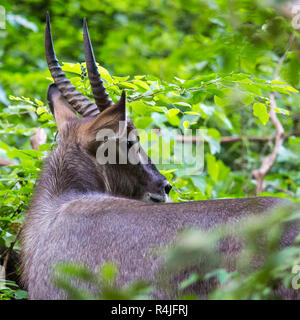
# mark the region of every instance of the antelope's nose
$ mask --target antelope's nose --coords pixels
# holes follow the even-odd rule
[[[165,181],[164,188],[165,193],[168,195],[172,188],[172,185],[167,181]]]

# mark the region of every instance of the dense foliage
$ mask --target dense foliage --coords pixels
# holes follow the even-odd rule
[[[0,157],[14,162],[13,166],[0,166],[0,246],[19,248],[14,242],[28,205],[36,179],[42,167],[42,161],[56,144],[56,125],[47,105],[45,97],[47,88],[51,81],[44,57],[44,34],[45,8],[50,11],[56,51],[65,72],[74,85],[86,95],[92,97],[85,70],[82,41],[82,18],[87,17],[96,57],[100,63],[99,70],[112,99],[116,101],[124,88],[127,93],[128,113],[138,129],[160,128],[165,129],[178,128],[183,133],[185,129],[205,129],[204,141],[205,169],[203,173],[190,175],[184,164],[179,166],[160,165],[159,169],[175,186],[170,195],[173,201],[182,201],[255,195],[257,182],[251,172],[260,167],[263,158],[273,150],[276,132],[269,115],[271,106],[270,93],[275,92],[276,105],[274,109],[284,129],[285,137],[283,145],[279,147],[276,161],[266,176],[261,195],[273,195],[296,200],[300,199],[300,135],[299,56],[300,38],[288,19],[282,16],[271,1],[230,0],[201,1],[197,0],[81,1],[27,1],[23,2],[1,0],[6,10],[6,29],[0,31]],[[238,291],[245,286],[239,275],[228,276],[225,270],[215,271],[213,263],[210,274],[232,279],[230,288],[226,291],[218,290],[211,298],[234,298],[257,297],[261,284],[259,274],[250,274],[253,286],[244,292]],[[270,275],[265,280],[284,279],[290,267],[299,260],[299,250],[294,246],[290,251],[270,252],[270,257],[275,254],[289,257],[284,266],[266,264],[259,272]],[[287,211],[265,221],[251,221],[249,230],[236,230],[242,234],[249,234],[249,245],[255,246],[255,232],[260,232],[274,224],[279,228],[281,222],[295,213]],[[37,128],[44,128],[47,134],[47,142],[39,146],[39,150],[32,150],[29,138],[36,133]],[[149,288],[141,283],[134,288],[124,289],[124,296],[133,298],[145,294]],[[23,292],[7,289],[0,291],[0,298],[23,297]],[[207,249],[199,239],[206,238],[199,234],[193,238],[199,245],[199,254]],[[167,142],[163,140],[160,159],[164,158]],[[114,268],[109,265],[104,270],[113,278]],[[206,237],[211,240],[210,247],[217,239],[213,233]],[[80,271],[65,267],[65,272],[80,274]],[[192,275],[188,282],[197,279],[200,275]],[[66,283],[59,284],[72,291]],[[265,297],[270,293],[266,288]],[[158,137],[150,137],[157,142]],[[174,144],[171,140],[171,151]]]

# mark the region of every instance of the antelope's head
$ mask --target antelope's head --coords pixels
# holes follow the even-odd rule
[[[170,183],[159,172],[140,146],[138,134],[132,122],[126,115],[126,99],[124,90],[118,102],[113,103],[105,89],[97,67],[87,27],[86,20],[83,27],[84,47],[88,75],[95,102],[91,101],[79,92],[75,88],[66,77],[59,64],[54,51],[50,25],[49,14],[47,18],[45,34],[45,42],[46,58],[54,83],[49,86],[47,97],[51,111],[55,118],[60,136],[59,145],[61,152],[67,153],[70,146],[73,146],[72,158],[73,170],[76,170],[76,163],[89,171],[85,179],[91,179],[96,181],[95,185],[99,185],[99,190],[113,195],[155,202],[162,202],[166,200],[171,187]],[[111,150],[115,151],[115,163],[105,163],[105,158]],[[115,147],[109,148],[112,143]],[[79,118],[76,113],[81,114]]]

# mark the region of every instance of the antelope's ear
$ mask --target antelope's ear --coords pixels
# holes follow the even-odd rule
[[[91,124],[88,129],[88,132],[93,135],[97,134],[99,130],[104,129],[108,129],[113,130],[117,137],[123,136],[126,132],[127,126],[126,103],[126,98],[125,91],[123,91],[120,99],[117,103],[113,104],[109,107],[102,111]]]
[[[74,118],[78,118],[73,108],[72,107],[61,94],[59,90],[54,83],[49,86],[47,94],[47,101],[48,99],[50,109],[55,118],[58,130],[60,134],[61,134],[63,130],[66,126],[67,122]]]

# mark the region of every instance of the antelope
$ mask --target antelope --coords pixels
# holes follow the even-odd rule
[[[60,137],[57,147],[48,157],[36,186],[25,221],[22,238],[22,279],[27,288],[30,299],[67,299],[66,293],[52,284],[52,271],[55,264],[61,262],[78,262],[94,269],[106,262],[111,261],[119,266],[118,285],[124,285],[138,279],[153,281],[161,265],[161,260],[153,257],[149,252],[154,247],[160,247],[172,243],[178,231],[191,226],[206,230],[225,223],[234,223],[251,214],[261,214],[281,204],[283,200],[271,197],[258,197],[238,199],[224,199],[177,203],[164,203],[172,187],[148,157],[146,163],[130,164],[100,164],[96,157],[97,149],[105,142],[97,140],[96,136],[99,129],[110,129],[116,133],[118,144],[125,143],[125,149],[132,144],[128,139],[120,123],[125,123],[126,132],[135,132],[135,126],[126,115],[126,99],[124,90],[118,102],[113,103],[108,94],[98,71],[85,19],[83,27],[84,49],[88,75],[95,102],[90,101],[72,86],[59,64],[55,54],[50,27],[50,19],[47,13],[45,33],[45,47],[47,63],[54,82],[49,86],[47,96],[50,109],[54,116]],[[295,229],[284,241],[283,245],[287,246],[292,244],[297,233]],[[209,288],[200,285],[197,292],[203,295],[208,294]],[[158,290],[156,297],[175,298]],[[228,256],[233,254],[229,244]]]

